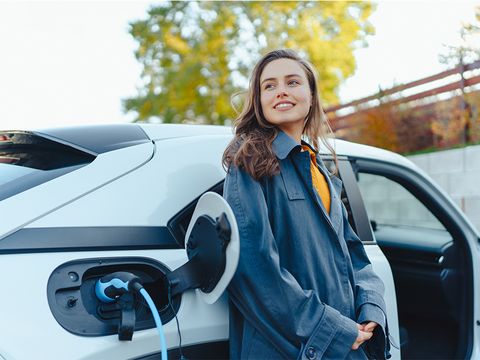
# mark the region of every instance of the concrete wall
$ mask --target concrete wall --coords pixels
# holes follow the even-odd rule
[[[402,186],[391,180],[381,176],[361,173],[359,177],[359,185],[370,219],[375,221],[379,224],[383,224],[403,226],[413,226],[431,229],[445,229],[442,225],[420,201]]]
[[[459,206],[476,227],[480,230],[480,145],[476,145],[463,148],[441,151],[425,154],[409,156],[409,159],[429,174],[452,198]]]

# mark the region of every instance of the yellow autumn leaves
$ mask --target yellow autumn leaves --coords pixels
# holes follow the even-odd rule
[[[223,124],[227,120],[234,118],[235,114],[230,104],[231,94],[245,88],[251,68],[260,55],[273,48],[292,48],[300,52],[315,65],[319,73],[322,100],[328,104],[336,103],[338,99],[336,92],[342,81],[353,74],[355,69],[354,49],[365,45],[366,36],[374,32],[367,20],[374,8],[370,2],[229,2],[168,2],[151,8],[147,19],[131,23],[130,33],[139,44],[135,55],[143,67],[143,86],[139,88],[137,96],[124,100],[124,110],[136,112],[137,121],[191,122]]]

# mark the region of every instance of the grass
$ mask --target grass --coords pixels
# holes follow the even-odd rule
[[[480,145],[480,140],[478,141],[465,143],[461,143],[454,145],[446,147],[430,147],[423,149],[415,151],[402,153],[402,155],[407,156],[426,154],[441,151],[443,151],[455,149],[462,148],[470,146]]]

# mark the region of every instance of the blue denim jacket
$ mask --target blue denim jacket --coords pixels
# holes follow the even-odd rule
[[[240,234],[240,257],[237,270],[228,288],[230,303],[230,359],[366,359],[369,352],[372,358],[384,358],[388,351],[384,348],[389,345],[385,336],[386,312],[383,296],[384,286],[380,278],[374,273],[361,242],[348,223],[347,213],[340,197],[342,185],[341,180],[329,174],[321,159],[317,156],[320,171],[325,175],[331,194],[331,209],[328,215],[312,184],[309,152],[301,152],[301,146],[281,130],[273,142],[273,149],[280,163],[280,174],[256,181],[242,169],[231,166],[227,174],[224,187],[224,197],[232,208],[237,220]],[[372,339],[357,351],[350,350],[358,334],[357,322],[374,321],[380,324]]]

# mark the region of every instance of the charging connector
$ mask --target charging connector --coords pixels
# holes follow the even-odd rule
[[[115,272],[99,279],[95,285],[95,294],[100,301],[107,303],[115,302],[127,293],[139,293],[145,300],[150,309],[154,319],[160,338],[161,354],[162,360],[168,360],[166,341],[160,316],[152,299],[141,283],[141,279],[134,274],[127,272]]]

